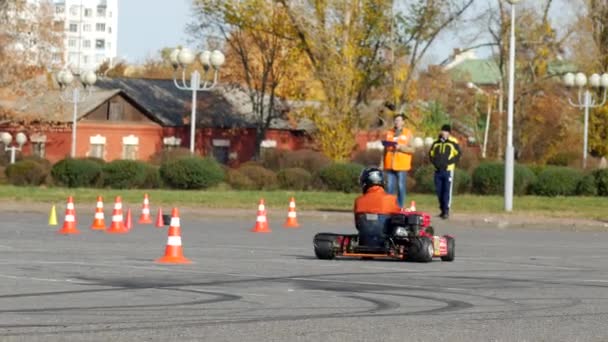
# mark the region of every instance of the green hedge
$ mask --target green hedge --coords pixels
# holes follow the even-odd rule
[[[151,189],[162,188],[163,184],[159,171],[159,167],[155,165],[144,163],[145,171],[145,175],[144,182],[142,187],[147,189]]]
[[[280,171],[277,175],[279,185],[281,189],[294,190],[307,190],[311,185],[312,177],[311,173],[306,170],[302,168],[288,168]]]
[[[274,190],[278,188],[278,184],[277,175],[272,171],[254,163],[247,163],[242,166],[238,169],[240,172],[251,180],[255,186],[255,189],[260,190]]]
[[[601,196],[608,196],[608,169],[598,169],[593,172],[593,175],[595,179],[596,188],[597,190],[597,194]]]
[[[237,169],[229,169],[226,173],[226,181],[233,189],[240,190],[253,190],[256,188],[256,184],[248,177],[244,173]]]
[[[220,184],[224,179],[224,172],[222,168],[215,159],[211,158],[185,157],[174,160],[170,160],[162,164],[160,168],[160,175],[164,183],[171,187],[181,189],[204,189]]]
[[[335,163],[324,168],[319,171],[319,177],[329,190],[345,192],[346,193],[360,192],[359,181],[359,176],[364,168],[362,165],[354,163]]]
[[[414,173],[414,177],[416,185],[415,190],[421,193],[435,193],[435,188],[434,179],[435,169],[433,165],[426,165],[418,168]],[[453,192],[459,194],[470,192],[471,180],[471,176],[466,171],[456,168],[454,174]]]
[[[476,193],[486,195],[497,195],[504,194],[504,188],[505,168],[503,163],[491,162],[483,162],[473,171],[472,180],[472,190]],[[536,180],[536,175],[527,167],[517,163],[514,168],[514,194],[519,195],[523,195],[527,194],[531,186]]]
[[[144,163],[132,160],[115,160],[104,165],[102,169],[103,171],[104,186],[116,189],[139,188],[143,187],[147,177],[147,169]]]
[[[100,187],[103,183],[103,177],[102,170],[100,163],[86,159],[75,159],[67,158],[56,163],[51,170],[51,174],[55,182],[61,185],[72,188],[77,187]]]
[[[38,186],[44,183],[50,171],[48,166],[34,160],[22,160],[10,165],[5,169],[5,173],[10,184],[21,186]]]
[[[577,195],[586,196],[596,196],[598,193],[598,188],[596,184],[595,178],[592,174],[588,174],[583,176],[577,185],[576,192]]]
[[[541,172],[540,172],[536,181],[531,188],[533,194],[544,196],[569,196],[577,194],[577,188],[583,179],[584,176],[582,172],[576,169],[560,166],[548,166]]]

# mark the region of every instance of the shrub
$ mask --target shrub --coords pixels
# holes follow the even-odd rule
[[[526,166],[537,176],[547,167],[546,165],[536,164],[530,164]]]
[[[275,171],[279,171],[284,163],[285,153],[286,155],[287,151],[279,149],[273,148],[268,148],[266,149],[262,149],[261,154],[261,158],[262,166],[268,169]]]
[[[416,191],[423,193],[435,193],[434,174],[436,169],[431,164],[418,169],[415,173],[414,176],[416,183]],[[468,192],[470,190],[471,180],[471,176],[466,171],[456,168],[454,174],[453,192],[459,194]]]
[[[483,162],[474,170],[472,178],[472,188],[474,192],[481,194],[491,194],[495,195],[504,194],[504,164],[495,162]],[[516,164],[514,170],[514,194],[521,195],[528,193],[530,186],[536,181],[536,175],[527,167],[520,164]]]
[[[425,193],[435,193],[434,176],[435,167],[431,165],[427,165],[418,168],[414,173],[414,178],[416,182],[416,189],[415,187],[416,192]]]
[[[5,167],[1,166],[0,167],[0,184],[7,184],[6,169]]]
[[[150,157],[149,162],[154,165],[161,165],[170,161],[173,161],[185,157],[190,157],[191,155],[190,150],[186,148],[179,147],[174,149],[166,150],[162,150],[157,152]]]
[[[255,189],[260,190],[272,190],[278,188],[278,182],[276,174],[271,170],[265,168],[254,163],[246,163],[238,169],[241,173],[247,177],[253,182]]]
[[[378,167],[381,165],[383,156],[384,155],[383,150],[377,149],[371,149],[359,151],[353,156],[352,161],[355,163],[363,165],[367,167]]]
[[[565,196],[576,195],[577,187],[583,178],[582,172],[578,170],[561,166],[547,166],[538,176],[537,181],[533,184],[532,189],[534,194],[544,196]]]
[[[140,162],[132,160],[115,160],[105,165],[102,167],[103,172],[104,186],[116,189],[141,188],[146,180],[146,168],[144,164]]]
[[[183,189],[204,189],[218,184],[224,180],[224,173],[222,167],[212,158],[187,157],[183,157],[178,159],[169,161],[161,165],[159,172],[164,183],[174,188]]]
[[[256,184],[248,177],[242,172],[237,169],[229,169],[226,173],[226,180],[229,185],[234,189],[239,190],[252,190],[256,188]]]
[[[54,181],[61,185],[69,187],[96,187],[102,185],[103,178],[102,169],[99,164],[93,161],[85,159],[74,159],[68,158],[60,161],[53,165],[51,172]]]
[[[595,179],[595,183],[597,188],[597,194],[601,196],[608,196],[608,169],[598,169],[593,172],[593,175]]]
[[[578,160],[579,156],[579,152],[570,151],[566,151],[564,152],[559,152],[554,155],[548,159],[546,163],[549,165],[560,166],[567,166],[571,165]]]
[[[290,151],[274,149],[269,149],[263,153],[261,162],[264,167],[271,170],[277,171],[288,168],[302,168],[313,174],[332,163],[331,160],[320,152],[306,149],[300,150]]]
[[[596,196],[598,191],[596,183],[595,178],[592,174],[587,174],[582,177],[578,183],[576,190],[576,194],[582,196]]]
[[[288,168],[280,171],[277,175],[279,185],[281,189],[296,190],[307,190],[311,185],[312,177],[311,173],[304,169],[300,168]]]
[[[329,190],[347,192],[345,193],[360,192],[359,183],[359,177],[364,167],[362,165],[353,163],[336,163],[328,166],[319,171],[319,177],[327,187]]]
[[[163,185],[160,175],[158,166],[149,164],[147,163],[143,163],[145,170],[145,176],[144,181],[141,188],[152,189],[161,188]]]
[[[5,171],[9,183],[18,186],[25,186],[29,185],[38,186],[44,183],[49,171],[44,165],[33,160],[22,160],[8,166]]]

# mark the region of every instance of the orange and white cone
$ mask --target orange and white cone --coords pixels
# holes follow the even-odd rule
[[[122,206],[121,197],[117,195],[112,215],[112,222],[110,228],[105,232],[109,233],[113,233],[117,234],[124,233],[128,233],[124,225],[122,210]]]
[[[161,228],[164,227],[164,222],[163,218],[162,209],[160,206],[157,213],[156,224],[155,224],[157,228]]]
[[[142,211],[141,215],[139,219],[138,223],[143,224],[149,224],[153,223],[152,219],[150,215],[149,198],[147,192],[144,196]]]
[[[101,196],[98,196],[97,201],[95,214],[93,223],[91,227],[92,230],[106,230],[105,220],[104,213],[103,204],[103,200]]]
[[[185,264],[193,263],[189,259],[185,258],[183,254],[181,234],[180,220],[178,210],[177,208],[173,208],[172,212],[172,216],[170,226],[168,232],[168,238],[166,246],[165,253],[163,257],[159,258],[154,262],[158,263]]]
[[[411,210],[409,211],[414,211],[412,212],[416,211],[416,205],[415,201],[411,201],[411,204],[409,209]]]
[[[288,214],[286,222],[284,223],[284,227],[289,228],[294,228],[299,227],[299,225],[297,219],[296,209],[296,205],[294,197],[291,197],[289,205]]]
[[[132,228],[133,227],[132,222],[132,216],[130,207],[127,211],[126,219],[124,222],[125,229],[126,231],[130,231]]]
[[[72,196],[69,196],[67,202],[66,210],[65,215],[64,222],[62,228],[56,233],[63,234],[79,234],[80,232],[76,227],[77,223],[76,218],[75,208],[73,198]]]
[[[254,227],[251,231],[253,232],[262,233],[266,233],[271,232],[268,223],[264,199],[260,199],[259,205],[258,206],[258,210],[257,214],[256,223]]]

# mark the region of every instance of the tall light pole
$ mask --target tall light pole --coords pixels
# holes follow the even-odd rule
[[[196,117],[197,91],[207,91],[215,87],[217,84],[219,68],[224,64],[225,58],[221,51],[216,50],[212,52],[206,50],[200,54],[199,59],[202,65],[203,65],[205,80],[201,80],[201,75],[196,69],[191,73],[189,85],[186,79],[186,67],[194,62],[196,55],[190,50],[186,48],[178,48],[173,50],[170,56],[170,60],[174,69],[174,73],[173,77],[175,86],[181,90],[192,91],[192,107],[190,125],[191,123],[190,142],[190,153],[194,154],[195,147]],[[213,80],[208,82],[207,77],[211,69],[213,69]],[[181,83],[179,82],[177,73],[179,68],[182,68]]]
[[[24,133],[20,132],[16,134],[16,141],[19,147],[12,145],[14,146],[9,146],[11,143],[13,138],[11,134],[7,132],[2,132],[0,135],[0,140],[4,145],[4,151],[11,151],[10,160],[10,164],[15,164],[15,155],[16,151],[21,151],[23,146],[27,141],[27,137]]]
[[[567,73],[564,77],[564,83],[567,87],[578,86],[578,102],[574,103],[569,97],[568,100],[571,105],[577,108],[584,108],[584,127],[583,160],[583,169],[586,168],[588,149],[588,128],[589,108],[602,107],[606,101],[606,93],[608,86],[608,74],[605,73],[601,75],[593,74],[589,77],[589,82],[587,82],[587,78],[585,74],[581,73],[574,74],[572,73]],[[593,88],[603,88],[603,97],[602,102],[598,104],[596,99],[592,97],[589,87],[586,87],[587,83]]]
[[[484,139],[482,147],[482,158],[486,158],[487,145],[488,137],[490,122],[491,122],[492,106],[493,99],[492,95],[480,88],[472,82],[468,82],[467,87],[471,89],[476,89],[478,93],[480,93],[486,96],[488,104],[487,105],[487,110],[486,123],[484,133]],[[503,90],[499,89],[493,92],[500,96]]]
[[[507,139],[505,154],[505,204],[505,211],[511,212],[513,207],[513,194],[514,172],[514,158],[513,135],[514,84],[515,64],[515,5],[522,0],[507,0],[511,5],[510,45],[509,64],[509,78],[508,101]]]
[[[73,104],[72,130],[71,153],[72,158],[76,158],[76,148],[78,104],[84,102],[91,93],[91,88],[97,80],[95,73],[91,70],[80,75],[80,83],[87,92],[85,94],[81,95],[78,84],[73,84],[74,76],[69,70],[63,70],[56,74],[57,81],[61,89],[60,97],[62,101]],[[71,86],[71,96],[69,89]]]

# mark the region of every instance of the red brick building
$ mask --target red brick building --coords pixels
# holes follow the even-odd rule
[[[189,148],[190,134],[191,92],[179,91],[170,80],[121,79],[99,80],[93,93],[82,92],[84,101],[78,105],[76,132],[76,157],[97,157],[105,160],[126,159],[148,160],[161,150],[178,147]],[[238,90],[219,89],[211,92],[199,92],[197,104],[197,126],[195,144],[196,153],[202,155],[214,155],[220,162],[235,164],[250,160],[254,156],[256,127],[252,112],[247,106],[246,95]],[[23,155],[35,154],[54,162],[69,156],[71,149],[73,104],[61,101],[59,89],[55,89],[30,99],[19,99],[12,107],[19,109],[18,114],[13,120],[0,123],[0,131],[7,131],[11,133],[24,132],[29,139],[23,148]],[[311,144],[309,132],[312,126],[303,122],[294,125],[286,119],[273,119],[262,146],[290,149],[308,148]]]

